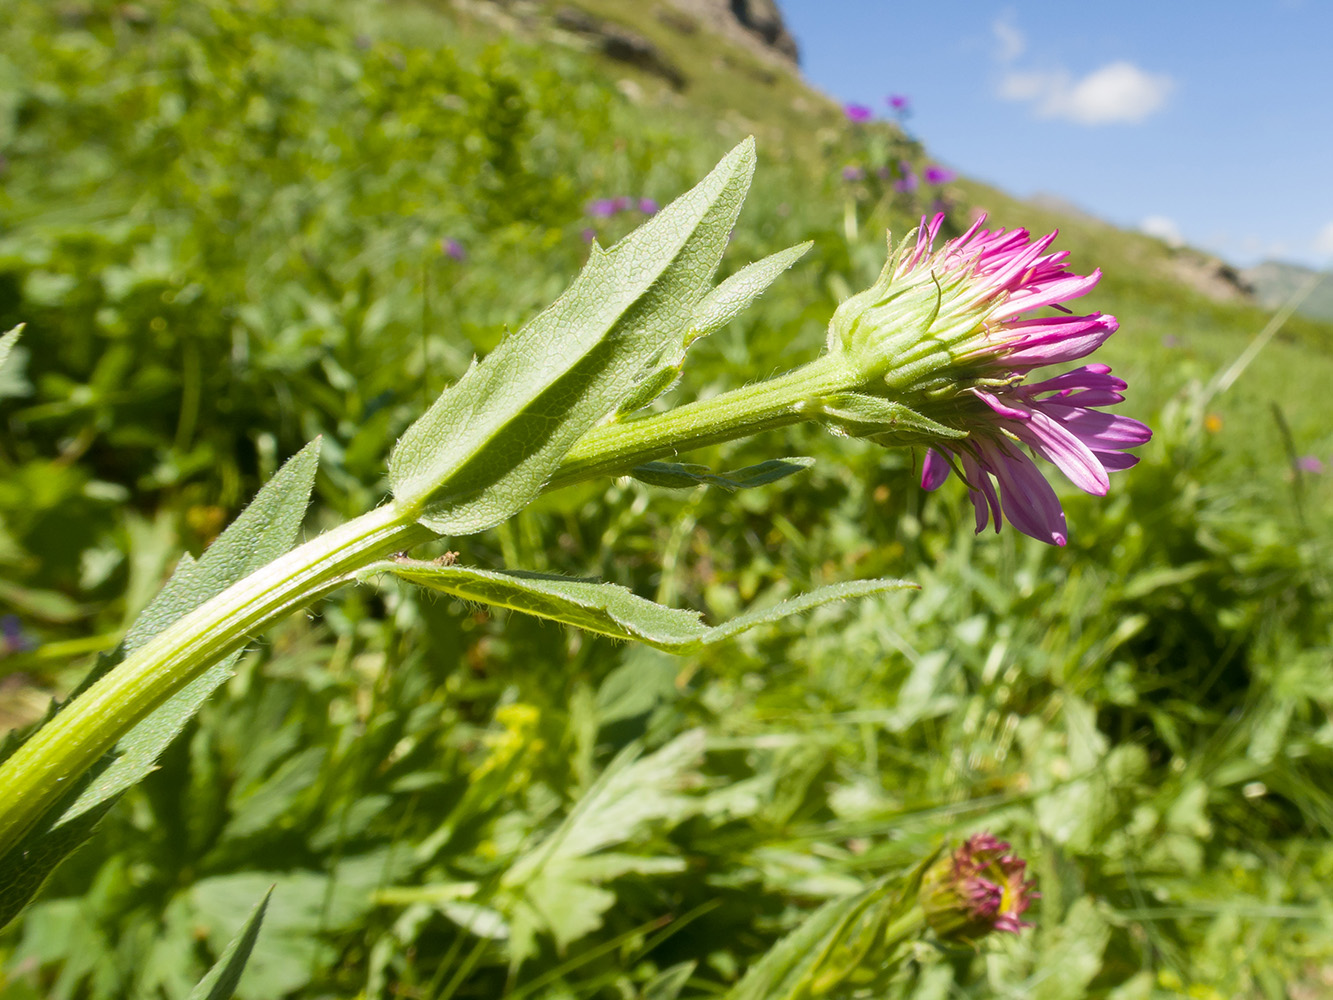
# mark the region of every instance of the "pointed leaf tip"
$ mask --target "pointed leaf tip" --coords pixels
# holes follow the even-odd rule
[[[272,885],[252,912],[238,934],[229,944],[212,968],[190,993],[187,1000],[230,1000],[233,996],[257,939],[264,916],[273,891]]]

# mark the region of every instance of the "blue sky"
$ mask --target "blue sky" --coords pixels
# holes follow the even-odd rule
[[[1244,267],[1270,257],[1321,267],[1333,263],[1333,3],[1328,0],[1119,0],[1111,3],[957,0],[778,0],[785,19],[801,47],[803,72],[814,85],[840,100],[864,103],[887,115],[886,94],[909,95],[913,112],[906,125],[939,162],[1017,195],[1055,194],[1119,225],[1182,239]]]

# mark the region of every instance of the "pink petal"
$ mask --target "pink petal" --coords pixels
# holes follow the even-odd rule
[[[929,448],[922,466],[921,479],[921,487],[929,492],[938,488],[950,475],[951,467],[942,454],[933,448]]]
[[[1021,532],[1042,541],[1062,546],[1067,543],[1067,531],[1064,513],[1052,488],[1031,460],[1019,452],[1005,453],[995,464],[994,472],[1000,484],[1003,509],[1011,524]]]

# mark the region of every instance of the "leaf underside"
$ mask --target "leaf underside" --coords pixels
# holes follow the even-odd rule
[[[859,598],[917,586],[907,581],[884,579],[846,582],[826,586],[768,607],[752,610],[717,626],[706,626],[697,612],[666,607],[636,595],[620,585],[514,571],[496,571],[402,559],[374,563],[357,576],[364,581],[384,573],[463,600],[492,605],[559,622],[618,639],[639,642],[673,653],[686,653],[831,602]]]

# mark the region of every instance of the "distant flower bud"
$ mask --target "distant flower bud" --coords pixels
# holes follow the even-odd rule
[[[970,944],[995,931],[1017,933],[1031,924],[1020,919],[1036,895],[1033,882],[1024,878],[1026,863],[1010,852],[1010,845],[984,833],[972,836],[954,851],[939,858],[927,872],[922,883],[921,898],[926,920],[938,936],[945,940]]]

